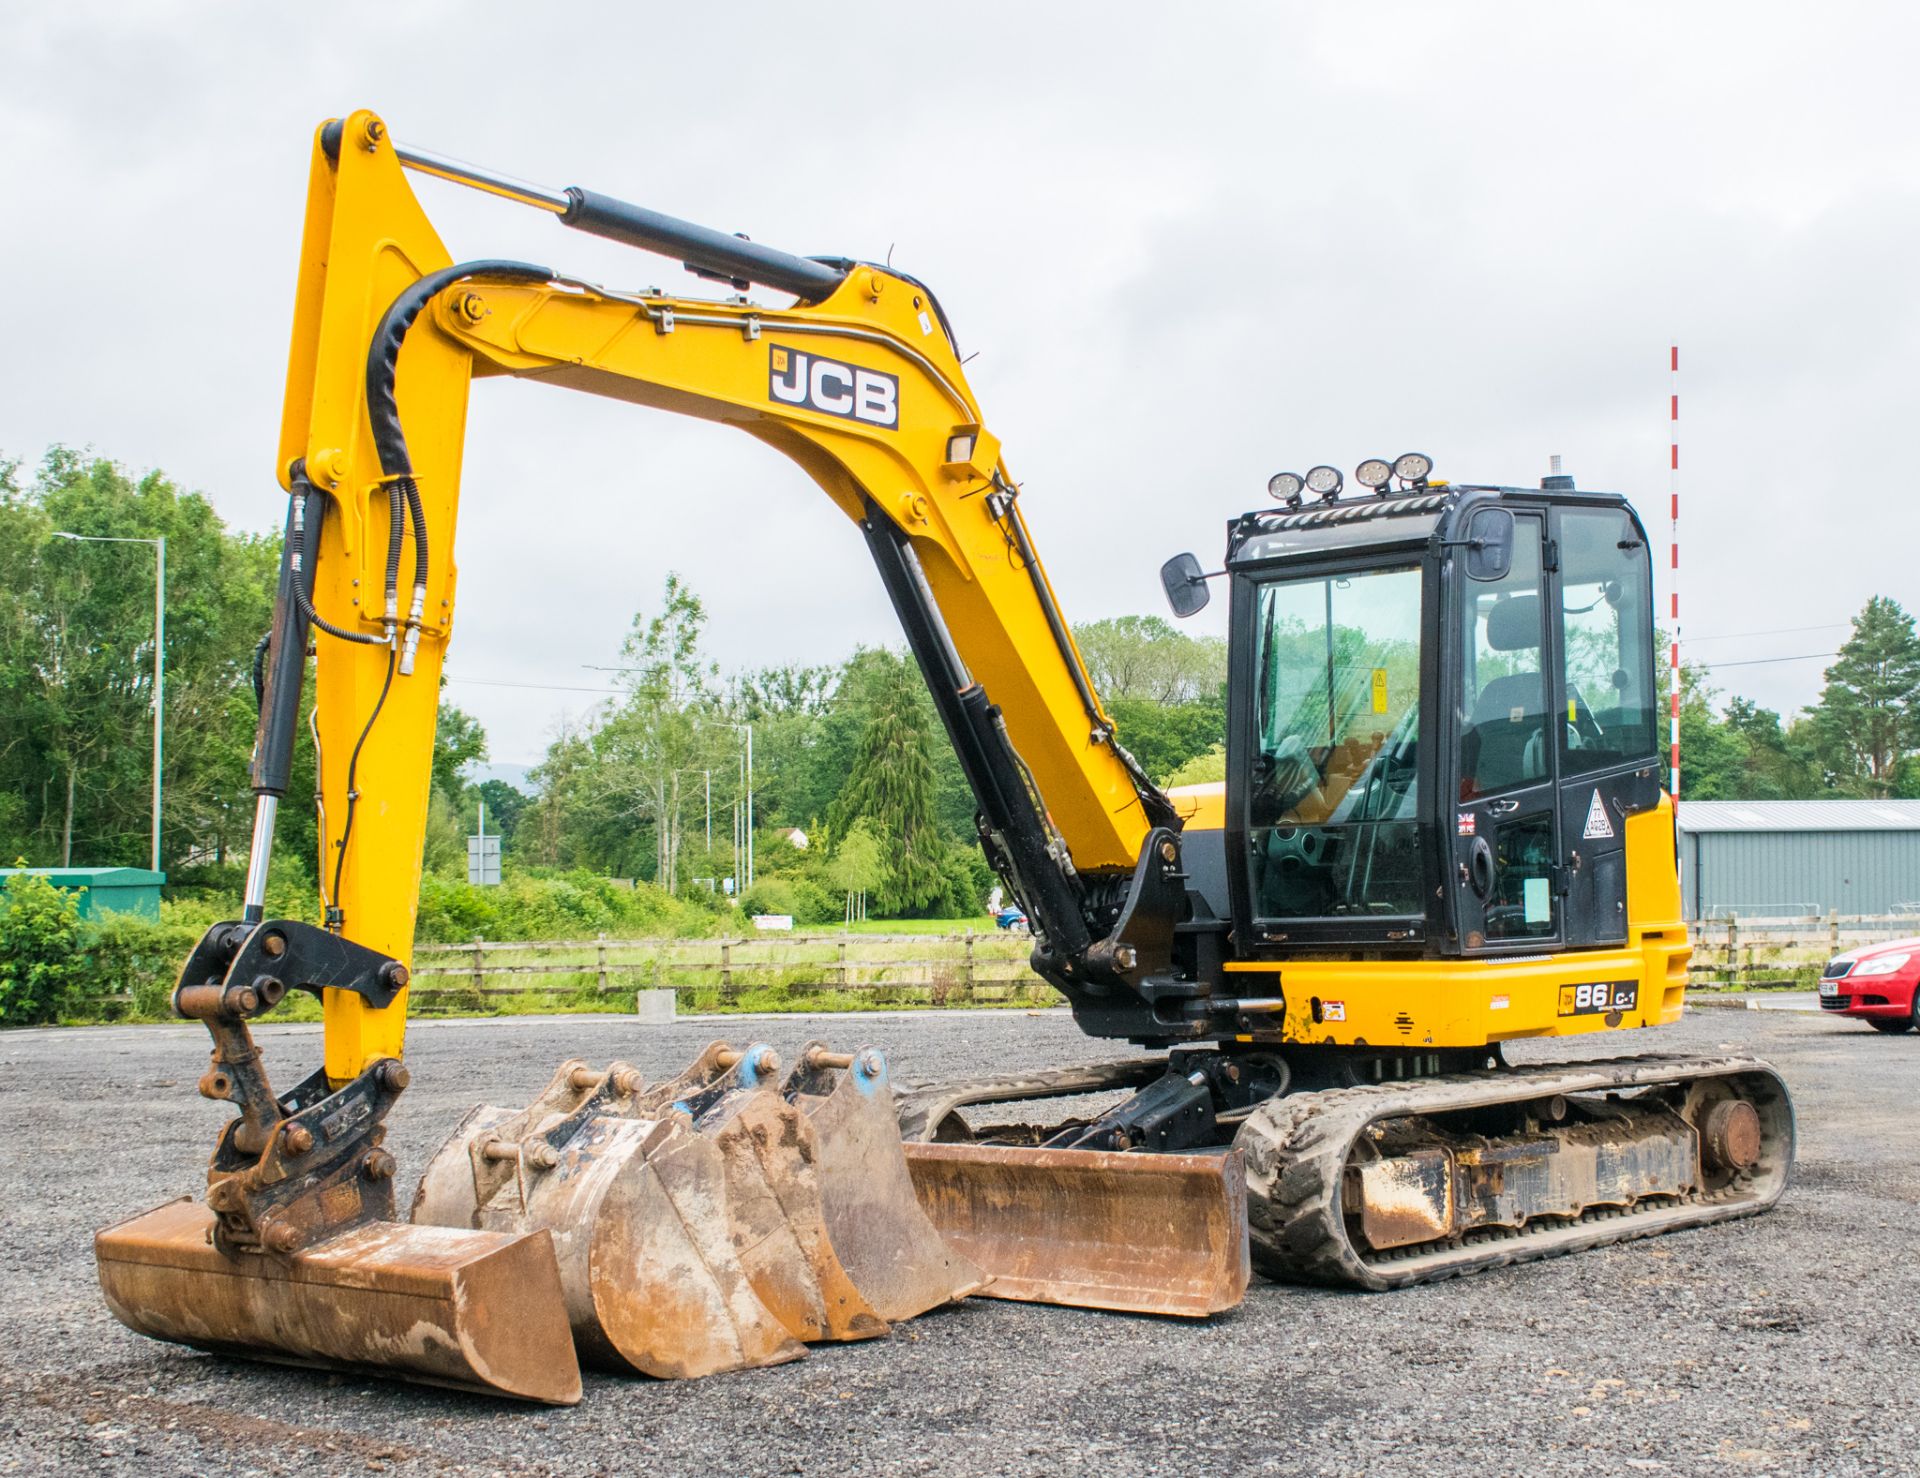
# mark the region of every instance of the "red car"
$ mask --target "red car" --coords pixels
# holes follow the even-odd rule
[[[1820,1006],[1827,1011],[1864,1020],[1875,1030],[1888,1033],[1905,1033],[1920,1023],[1920,937],[1863,947],[1837,956],[1824,967],[1818,987]]]

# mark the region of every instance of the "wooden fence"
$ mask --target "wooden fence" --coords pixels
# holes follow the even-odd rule
[[[1920,917],[1904,915],[1828,915],[1723,917],[1694,922],[1689,928],[1695,949],[1689,967],[1690,984],[1705,988],[1797,985],[1811,988],[1818,978],[1820,967],[1829,959],[1848,950],[1920,934]]]
[[[957,934],[774,934],[714,939],[615,939],[602,935],[586,940],[508,942],[477,939],[461,944],[420,944],[414,950],[412,1003],[425,1014],[501,997],[544,995],[620,996],[644,989],[673,989],[683,1009],[805,1005],[807,996],[830,992],[860,993],[863,1005],[1052,1002],[1056,995],[1026,965],[1030,939],[1006,934],[977,935],[970,930]]]

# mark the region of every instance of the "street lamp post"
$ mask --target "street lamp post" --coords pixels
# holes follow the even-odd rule
[[[53,531],[53,537],[79,542],[111,542],[152,545],[156,552],[155,583],[155,629],[153,673],[152,805],[151,826],[151,869],[158,874],[161,868],[162,787],[164,677],[165,537],[147,538],[84,535],[65,531]]]

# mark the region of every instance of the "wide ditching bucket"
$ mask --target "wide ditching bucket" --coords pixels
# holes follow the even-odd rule
[[[571,1405],[581,1398],[580,1374],[564,1316],[553,1250],[545,1234],[518,1235],[372,1222],[284,1257],[263,1253],[227,1255],[213,1246],[214,1213],[203,1203],[181,1198],[96,1235],[95,1248],[101,1288],[114,1315],[138,1333],[211,1351],[287,1363],[401,1376],[412,1380],[541,1402]]]

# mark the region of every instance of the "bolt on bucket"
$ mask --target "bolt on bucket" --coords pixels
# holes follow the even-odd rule
[[[100,1284],[112,1313],[137,1333],[220,1353],[333,1369],[343,1368],[533,1401],[572,1405],[582,1396],[579,1372],[564,1312],[551,1243],[544,1233],[519,1235],[372,1221],[289,1255],[220,1252],[213,1244],[215,1213],[204,1204],[182,1198],[96,1234],[95,1247]]]
[[[1251,1278],[1244,1169],[1238,1149],[1224,1154],[1154,1154],[973,1144],[907,1143],[904,1154],[920,1204],[943,1239],[992,1277],[984,1296],[1020,1301],[1202,1318],[1239,1305]]]

